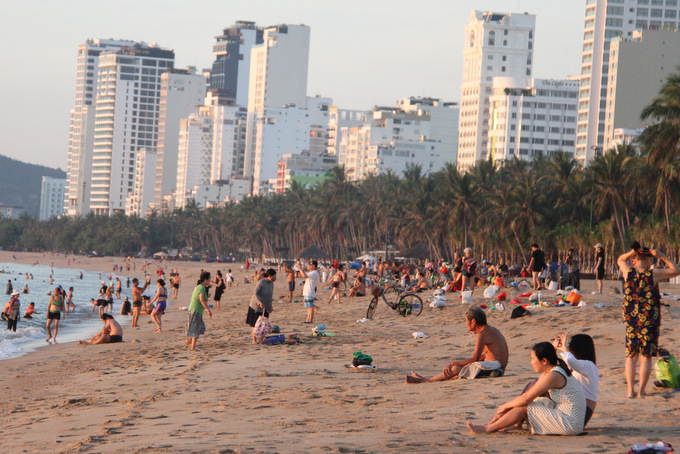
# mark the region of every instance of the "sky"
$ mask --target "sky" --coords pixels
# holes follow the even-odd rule
[[[585,0],[346,0],[339,2],[310,0],[1,0],[2,12],[0,25],[0,154],[26,162],[67,170],[69,113],[74,103],[77,46],[89,38],[109,38],[151,42],[175,51],[175,67],[197,66],[198,70],[212,66],[214,37],[239,20],[255,21],[258,26],[282,24],[305,24],[311,28],[308,95],[330,97],[339,108],[368,110],[377,105],[395,105],[398,99],[413,96],[425,96],[459,102],[462,76],[464,29],[472,10],[536,14],[534,77],[560,79],[579,74],[585,6]]]

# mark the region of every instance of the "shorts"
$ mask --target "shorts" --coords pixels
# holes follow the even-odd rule
[[[174,289],[178,289],[179,288],[179,284],[172,284],[172,286]]]
[[[461,275],[467,277],[473,277],[475,276],[475,272],[470,272],[466,270],[462,270]]]
[[[304,307],[308,308],[312,308],[315,307],[314,302],[317,299],[313,297],[304,297]]]
[[[290,292],[293,292],[295,288],[295,281],[291,281],[289,282],[288,283],[288,287]]]
[[[164,311],[166,308],[166,301],[157,301],[154,310],[159,313]]]
[[[332,284],[331,282],[331,287],[334,288],[339,288],[339,282],[333,282]]]
[[[596,278],[597,280],[601,280],[604,279],[605,273],[605,272],[604,268],[598,269],[600,268],[596,269]]]
[[[122,335],[110,335],[110,343],[118,343],[123,342]]]
[[[137,308],[141,308],[142,304],[142,302],[140,301],[133,301],[132,305]]]
[[[60,320],[61,316],[60,318],[61,313],[59,312],[48,312],[47,315],[47,319],[50,320]]]
[[[106,300],[102,299],[98,299],[97,301],[96,299],[96,306],[106,306],[110,303]]]

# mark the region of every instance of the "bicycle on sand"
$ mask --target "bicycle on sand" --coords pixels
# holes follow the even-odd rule
[[[366,319],[371,319],[381,298],[389,307],[396,311],[401,315],[405,317],[411,315],[419,316],[422,311],[423,305],[422,299],[416,293],[404,290],[399,286],[397,282],[391,283],[381,280],[372,291],[373,297],[369,304],[366,315]],[[396,301],[390,302],[385,295],[396,295]]]

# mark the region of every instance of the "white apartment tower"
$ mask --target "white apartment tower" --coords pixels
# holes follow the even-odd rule
[[[155,186],[153,202],[154,208],[162,210],[162,201],[164,197],[173,194],[177,176],[179,129],[181,120],[198,111],[199,107],[203,104],[206,92],[206,79],[203,75],[195,74],[195,68],[190,67],[185,70],[173,69],[164,73],[160,77],[160,91],[158,133],[158,145],[155,174]]]
[[[185,206],[193,188],[198,185],[206,185],[210,183],[213,148],[213,117],[212,106],[203,106],[195,113],[180,122],[179,143],[179,151],[177,167],[177,177],[175,195],[175,207],[180,208]]]
[[[40,213],[39,220],[43,221],[55,217],[61,217],[64,213],[64,196],[67,179],[59,179],[46,176],[42,176],[42,183],[41,194]]]
[[[97,78],[99,67],[99,56],[104,51],[117,50],[124,46],[133,46],[135,41],[115,40],[88,39],[85,43],[78,46],[75,99],[75,104],[70,113],[69,138],[66,187],[65,192],[65,213],[70,216],[79,216],[86,215],[89,211],[89,193],[91,182],[92,157],[94,126],[94,106],[96,98]]]
[[[512,77],[521,77],[532,76],[533,48],[535,24],[535,15],[526,14],[476,11],[471,12],[465,31],[463,74],[463,81],[461,87],[461,96],[457,163],[461,171],[470,168],[478,161],[488,158],[488,138],[490,113],[489,97],[492,93],[493,77],[499,76]]]
[[[277,156],[269,156],[262,147],[262,127],[276,121],[265,113],[266,108],[282,109],[286,106],[301,109],[306,108],[306,98],[310,37],[310,27],[303,25],[279,25],[263,29],[263,43],[252,46],[248,101],[248,122],[247,126],[244,176],[253,177],[254,191],[258,191],[261,180],[265,180],[276,177],[276,162],[285,152],[295,152],[299,150],[280,150]],[[273,164],[273,172],[264,172],[259,168],[270,160]]]
[[[621,37],[612,41],[609,54],[608,95],[606,99],[605,126],[603,150],[609,150],[622,141],[616,137],[635,135],[636,130],[641,132],[646,126],[640,118],[641,111],[656,97],[669,76],[677,71],[677,66],[680,61],[680,33],[676,31],[646,30],[634,31],[631,39]]]
[[[579,162],[586,164],[599,152],[603,150],[605,133],[605,119],[608,93],[610,46],[611,40],[618,37],[631,38],[633,30],[650,29],[677,29],[680,18],[678,0],[586,0],[582,61],[581,68],[581,86],[579,96],[576,157]]]
[[[133,189],[128,195],[126,205],[126,215],[131,216],[145,217],[154,199],[154,186],[156,175],[157,152],[144,148],[137,151],[135,174]]]
[[[96,102],[96,114],[94,130],[94,155],[92,161],[92,182],[90,190],[90,210],[97,214],[109,214],[125,210],[128,192],[133,191],[137,150],[144,148],[155,151],[157,147],[161,74],[172,68],[174,63],[174,52],[151,45],[136,44],[116,51],[107,51],[100,55]]]

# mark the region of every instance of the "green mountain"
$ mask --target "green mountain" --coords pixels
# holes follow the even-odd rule
[[[24,208],[27,214],[36,217],[38,216],[40,208],[42,177],[46,176],[65,179],[67,174],[61,169],[55,169],[44,166],[26,163],[1,155],[0,156],[0,204],[19,206]]]

